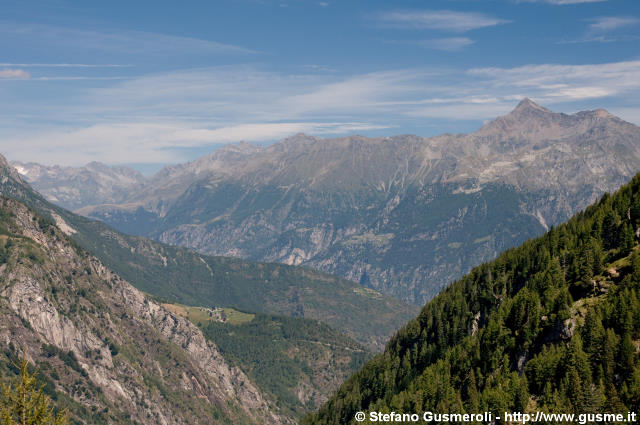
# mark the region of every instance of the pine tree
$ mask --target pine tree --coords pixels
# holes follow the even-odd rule
[[[20,374],[14,381],[8,385],[2,384],[0,396],[0,425],[65,425],[69,422],[65,411],[56,413],[49,398],[43,393],[43,389],[38,387],[37,379],[33,374],[29,373],[27,360],[22,360],[20,364]]]
[[[607,329],[605,333],[605,340],[603,354],[603,360],[605,384],[608,389],[613,386],[614,382],[614,371],[616,352],[616,348],[619,342],[618,338],[612,329]]]
[[[466,401],[466,412],[479,412],[479,396],[475,374],[473,368],[471,368],[466,380],[465,384],[463,396]]]
[[[618,243],[618,238],[619,234],[618,229],[618,224],[620,220],[619,216],[613,211],[609,210],[606,214],[603,220],[602,227],[602,238],[604,245],[605,249],[611,249],[616,247]]]
[[[619,360],[620,368],[624,376],[630,379],[633,375],[635,368],[635,353],[636,349],[629,332],[626,332],[622,339],[622,342],[620,347]]]
[[[592,365],[596,365],[600,364],[602,357],[602,353],[604,346],[605,331],[600,316],[594,309],[590,309],[587,313],[583,330],[584,351],[585,351]]]
[[[621,241],[620,242],[621,247],[620,247],[622,254],[627,255],[633,249],[634,243],[634,233],[631,224],[626,223],[622,226],[621,231],[622,233],[620,237]]]

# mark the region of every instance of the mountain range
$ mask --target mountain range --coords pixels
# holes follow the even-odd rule
[[[74,169],[15,163],[25,179],[52,201],[90,217],[99,219],[125,233],[143,235],[162,242],[192,248],[201,253],[305,266],[337,275],[420,306],[456,278],[473,267],[569,218],[603,193],[619,187],[640,169],[640,128],[602,110],[586,111],[573,114],[555,113],[524,98],[511,113],[493,120],[472,134],[449,134],[428,138],[406,135],[383,138],[351,137],[322,139],[300,134],[266,147],[242,143],[223,147],[193,162],[167,167],[148,179],[132,178],[134,171],[118,168],[107,171],[95,165]],[[100,180],[105,189],[86,190]]]

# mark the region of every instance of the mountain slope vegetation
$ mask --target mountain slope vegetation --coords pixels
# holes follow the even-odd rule
[[[260,392],[241,370],[228,364],[213,343],[207,341],[195,325],[163,308],[108,269],[97,259],[80,248],[51,221],[15,200],[0,197],[0,377],[7,378],[19,373],[17,360],[24,357],[36,366],[46,394],[53,398],[58,407],[69,409],[73,424],[259,424],[266,420],[281,424],[293,423],[292,419],[276,414]]]
[[[173,309],[188,318],[201,329],[205,337],[214,342],[226,359],[243,370],[270,399],[282,414],[297,418],[320,407],[345,379],[361,367],[371,354],[358,343],[320,322],[314,320],[262,314],[248,314],[229,309],[207,309],[172,305],[167,308]]]
[[[640,227],[640,174],[613,195],[606,194],[595,204],[544,235],[505,252],[495,260],[477,267],[426,304],[418,317],[411,321],[390,340],[384,353],[377,356],[344,383],[338,392],[316,413],[305,417],[304,424],[353,424],[356,411],[437,412],[468,412],[541,411],[565,413],[618,412],[637,411],[640,407],[640,250],[637,231]]]
[[[138,288],[164,301],[196,306],[211,307],[217,306],[236,307],[240,310],[314,319],[322,321],[374,350],[381,350],[390,335],[418,311],[415,307],[350,281],[304,268],[270,263],[250,263],[239,259],[205,256],[190,250],[120,233],[99,222],[69,212],[48,202],[24,182],[13,167],[0,156],[0,193],[20,200],[49,217],[65,230],[79,245],[96,256],[107,266]]]

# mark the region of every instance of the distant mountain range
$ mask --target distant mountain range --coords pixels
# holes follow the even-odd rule
[[[568,218],[603,193],[615,189],[640,170],[640,128],[599,109],[572,114],[554,113],[525,98],[510,114],[500,117],[471,134],[448,134],[430,138],[406,135],[383,138],[349,137],[333,139],[320,139],[300,134],[264,148],[245,143],[227,146],[195,161],[166,168],[144,181],[131,171],[123,168],[106,170],[94,164],[81,169],[51,168],[38,165],[15,163],[26,180],[54,202],[103,221],[121,231],[195,249],[200,253],[307,266],[340,276],[420,305],[472,267]]]
[[[37,181],[38,189],[42,193],[46,193],[49,200],[69,210],[74,210],[90,204],[115,203],[123,201],[131,190],[141,187],[145,180],[144,176],[138,172],[128,167],[111,167],[98,162],[92,162],[81,168],[53,166],[49,167],[34,163],[24,163],[16,162],[12,165],[31,182]]]

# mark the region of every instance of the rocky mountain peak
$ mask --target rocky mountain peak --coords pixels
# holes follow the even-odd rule
[[[516,107],[509,115],[526,113],[537,112],[549,113],[553,113],[553,112],[539,105],[529,98],[525,98],[520,101]]]
[[[477,131],[475,135],[488,138],[495,141],[518,141],[532,143],[548,140],[559,139],[586,132],[597,122],[616,118],[603,109],[592,111],[585,111],[574,114],[557,113],[543,107],[528,98],[524,98],[509,114],[497,118],[486,124]]]
[[[85,167],[89,169],[100,171],[105,171],[109,170],[109,167],[105,164],[101,162],[96,161],[92,161],[92,162],[87,163]]]

